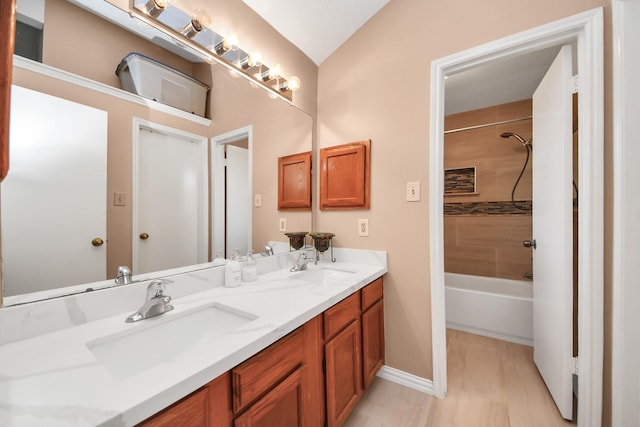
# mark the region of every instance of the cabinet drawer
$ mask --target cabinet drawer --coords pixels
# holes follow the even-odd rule
[[[206,418],[207,410],[207,405],[208,389],[204,388],[196,392],[150,418],[137,426],[140,427],[170,427],[178,425],[193,427],[207,427],[207,422]]]
[[[362,309],[363,311],[367,309],[371,306],[377,301],[383,297],[383,281],[382,276],[365,287],[361,290],[362,294]]]
[[[351,322],[359,317],[360,313],[360,292],[358,291],[324,312],[324,338],[328,339],[334,335]]]
[[[235,420],[234,427],[301,427],[305,425],[306,416],[304,408],[306,399],[305,390],[307,389],[306,382],[307,377],[304,365],[291,374],[272,390],[254,404],[245,412]]]
[[[233,407],[234,413],[238,413],[262,395],[292,372],[305,361],[305,351],[304,328],[298,329],[251,358],[232,370],[233,392]]]

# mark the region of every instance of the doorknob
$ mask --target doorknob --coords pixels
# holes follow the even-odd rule
[[[142,233],[139,235],[140,239],[145,240],[149,238],[150,237],[148,233]]]
[[[93,246],[98,247],[103,245],[104,243],[103,239],[99,238],[94,238],[91,242]]]
[[[535,238],[534,240],[525,240],[522,242],[524,247],[536,249],[537,246]]]

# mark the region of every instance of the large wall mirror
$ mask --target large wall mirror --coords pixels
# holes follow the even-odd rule
[[[45,146],[21,157],[34,160],[33,168],[27,167],[29,183],[40,195],[35,197],[40,205],[38,218],[31,218],[12,208],[28,197],[23,193],[13,191],[15,181],[21,179],[21,164],[12,165],[2,185],[3,294],[5,306],[86,290],[86,283],[100,282],[107,286],[112,282],[119,265],[132,266],[136,275],[139,247],[157,235],[139,226],[141,198],[150,194],[146,186],[137,184],[147,172],[138,160],[149,148],[156,155],[164,137],[184,140],[183,145],[165,155],[166,164],[154,157],[149,163],[165,181],[156,180],[155,203],[144,214],[162,222],[158,229],[177,230],[182,235],[190,234],[169,221],[184,202],[181,195],[168,190],[177,183],[198,189],[199,214],[204,222],[189,239],[198,240],[202,250],[196,261],[181,260],[182,265],[165,265],[170,268],[212,261],[219,250],[228,253],[232,250],[220,236],[220,228],[232,218],[247,217],[246,245],[239,250],[261,252],[269,241],[287,242],[278,227],[280,218],[286,218],[288,231],[311,231],[311,211],[277,211],[277,158],[312,150],[312,119],[308,114],[235,76],[222,66],[206,62],[179,42],[151,35],[141,22],[134,22],[146,34],[138,35],[85,8],[90,6],[134,20],[125,12],[102,0],[81,0],[82,6],[68,0],[18,0],[18,31],[35,31],[29,36],[41,45],[30,50],[35,60],[14,56],[13,90],[25,92],[11,100],[20,111],[23,131],[40,142],[46,137]],[[143,101],[105,89],[120,91],[120,82],[115,73],[116,66],[129,52],[138,52],[194,77],[210,87],[205,119],[169,108],[160,108],[151,101]],[[220,192],[235,195],[231,173],[220,174],[217,154],[223,146],[231,153],[240,152],[246,168],[242,208],[235,208]],[[105,229],[85,236],[82,250],[99,254],[99,270],[87,272],[83,261],[63,246],[73,233],[80,210],[85,223],[98,223]],[[61,198],[80,193],[70,184],[86,184],[90,181],[103,188],[98,199],[102,206],[95,217],[82,209],[89,199],[86,195],[73,202],[60,202]],[[67,128],[59,135],[43,131],[48,117],[61,112],[68,103]],[[63,166],[68,176],[63,180],[55,170],[39,168],[37,161],[52,162],[55,157],[81,166]],[[40,232],[40,239],[20,237],[15,224],[26,227],[34,223],[58,232]],[[80,137],[80,149],[62,149],[76,129],[85,126],[99,135]],[[101,133],[104,137],[104,150],[96,149],[93,153],[104,167],[90,167],[84,147],[100,143]],[[19,270],[41,270],[42,276],[26,287]],[[19,240],[22,248],[18,259],[21,269],[13,269],[10,245]],[[49,114],[33,94],[52,98],[57,102]],[[184,160],[187,172],[175,176],[178,160]],[[57,213],[56,220],[48,220],[46,214],[55,204]],[[170,253],[174,245],[164,241],[159,252]],[[19,146],[24,137],[12,135],[10,146]],[[94,124],[80,111],[96,111]],[[191,181],[194,169],[199,169],[198,184]],[[55,269],[65,271],[57,280],[52,278]],[[199,147],[194,150],[183,150],[188,144]],[[52,120],[62,129],[61,120]],[[49,188],[38,187],[39,180]],[[58,261],[54,255],[67,255]],[[61,196],[52,196],[54,191],[60,191]],[[67,79],[69,73],[80,77]]]

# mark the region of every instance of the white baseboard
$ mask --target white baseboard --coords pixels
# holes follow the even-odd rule
[[[406,372],[384,365],[377,374],[378,377],[427,394],[434,395],[433,388],[433,383],[432,381]]]
[[[515,336],[514,335],[504,334],[498,332],[485,330],[485,329],[470,327],[470,326],[447,322],[446,325],[448,329],[453,329],[473,334],[510,342],[514,343],[528,346],[533,347],[533,340],[528,338]]]

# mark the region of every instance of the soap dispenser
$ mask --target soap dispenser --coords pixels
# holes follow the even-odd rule
[[[238,251],[236,248],[227,262],[225,266],[225,278],[224,287],[238,287],[241,283],[241,265],[239,261],[239,256]]]
[[[256,261],[253,257],[253,250],[248,250],[245,261],[242,266],[242,272],[241,276],[243,282],[253,282],[257,280],[257,265]]]

